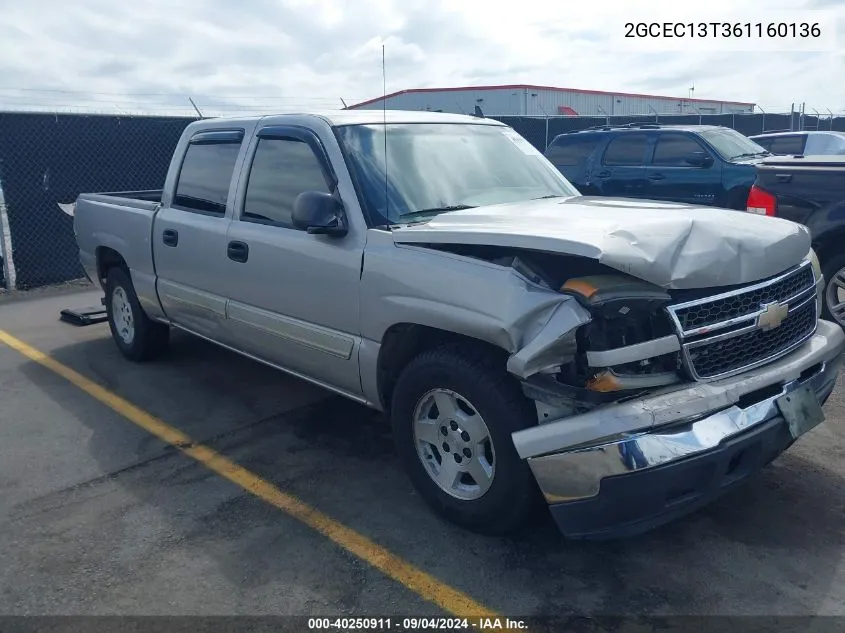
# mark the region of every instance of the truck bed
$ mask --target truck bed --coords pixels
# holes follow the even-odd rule
[[[160,203],[162,190],[148,190],[105,193],[81,193],[76,202],[74,217],[74,228],[80,252],[80,260],[89,278],[98,281],[97,258],[98,250],[111,249],[120,255],[125,261],[137,286],[144,287],[154,283],[155,275],[152,256],[151,239],[154,218]]]
[[[815,230],[824,228],[826,223],[820,222],[827,213],[845,202],[845,156],[808,156],[806,157],[780,157],[767,160],[758,166],[757,186],[774,195],[777,200],[777,216],[809,226],[815,237]]]

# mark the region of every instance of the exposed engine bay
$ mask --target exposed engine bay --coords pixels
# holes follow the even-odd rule
[[[438,245],[431,247],[466,256],[479,258],[501,266],[512,268],[533,283],[550,290],[571,296],[590,313],[591,319],[571,334],[576,339],[572,356],[558,358],[558,364],[527,378],[526,387],[535,399],[563,406],[566,402],[578,411],[588,410],[598,405],[636,396],[646,391],[685,380],[676,330],[665,307],[673,302],[673,296],[666,290],[619,272],[587,258],[550,253],[485,246]]]

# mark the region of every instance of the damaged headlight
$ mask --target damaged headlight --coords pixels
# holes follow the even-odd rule
[[[671,300],[670,295],[662,289],[632,277],[623,275],[598,275],[569,279],[560,290],[575,296],[591,313],[592,321],[581,328],[578,334],[579,357],[570,378],[591,391],[608,392],[645,389],[671,384],[680,380],[678,372],[681,368],[679,341],[665,307]]]

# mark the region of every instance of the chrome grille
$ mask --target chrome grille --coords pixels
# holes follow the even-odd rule
[[[814,333],[817,325],[816,279],[811,264],[807,262],[796,269],[770,280],[729,292],[668,307],[681,339],[684,361],[692,377],[699,380],[727,377],[772,361],[786,354],[806,340]]]
[[[682,330],[691,330],[715,324],[727,319],[749,315],[758,311],[760,306],[773,302],[784,302],[794,298],[809,287],[814,287],[814,274],[811,266],[806,266],[774,283],[751,290],[677,309],[676,314]]]

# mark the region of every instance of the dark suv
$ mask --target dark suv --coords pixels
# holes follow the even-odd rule
[[[649,124],[632,124],[625,126],[603,126],[561,134],[555,137],[544,154],[582,194],[649,199],[740,209],[745,209],[749,191],[756,177],[755,164],[771,153],[734,129],[704,125],[684,126]]]

